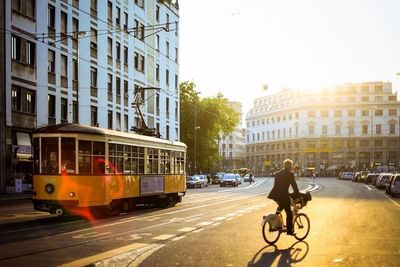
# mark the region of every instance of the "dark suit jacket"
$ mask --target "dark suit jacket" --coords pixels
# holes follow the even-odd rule
[[[275,174],[274,186],[268,196],[268,198],[273,199],[289,199],[289,186],[291,185],[295,193],[299,193],[299,190],[296,182],[293,173],[285,169],[282,170]]]

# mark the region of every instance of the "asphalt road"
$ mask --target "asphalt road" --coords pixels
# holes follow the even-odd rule
[[[36,213],[26,216],[32,209],[22,203],[10,206],[8,211],[3,211],[4,205],[0,206],[0,266],[80,266],[160,266],[362,266],[400,266],[400,199],[387,196],[382,190],[378,190],[371,186],[328,178],[316,178],[319,189],[312,192],[313,200],[301,211],[308,215],[311,221],[311,232],[305,241],[298,242],[291,236],[282,235],[274,247],[267,245],[262,237],[260,223],[263,215],[275,211],[277,205],[265,197],[272,187],[273,178],[260,179],[251,185],[244,184],[237,188],[221,188],[215,185],[202,189],[190,189],[183,202],[172,208],[166,209],[142,209],[122,215],[91,222],[76,218],[61,219],[50,215]],[[305,182],[300,182],[302,188],[312,188]]]

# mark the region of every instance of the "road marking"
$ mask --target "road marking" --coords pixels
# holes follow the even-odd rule
[[[89,233],[73,236],[72,238],[76,239],[91,238],[102,236],[110,234],[110,232],[99,233],[97,232],[89,232]]]
[[[372,190],[369,186],[364,184],[364,185],[368,190],[372,191]]]
[[[189,227],[186,227],[182,228],[176,231],[183,232],[190,232],[197,229],[198,228]]]
[[[151,244],[141,243],[135,243],[133,244],[115,249],[102,253],[75,261],[64,264],[59,267],[65,267],[84,266],[88,266],[93,263],[118,255],[125,253],[129,251],[144,247],[149,245]]]
[[[180,237],[176,237],[171,240],[173,241],[177,241],[182,239],[186,237],[184,236],[178,236]]]
[[[164,235],[161,235],[151,238],[155,240],[160,240],[162,241],[167,240],[176,236],[177,235],[166,234],[162,234]]]
[[[214,223],[209,221],[206,221],[199,223],[196,225],[202,226],[206,226],[211,224]]]
[[[127,240],[137,240],[141,239],[146,236],[150,236],[153,234],[149,233],[139,233],[137,234],[133,234],[129,236],[131,237]]]
[[[193,232],[193,233],[197,233],[203,231],[204,229],[205,228],[200,228],[194,231]]]
[[[238,214],[236,213],[230,213],[225,215],[228,217],[236,216]]]
[[[212,226],[216,226],[220,224],[221,224],[221,222],[217,222],[211,225]]]
[[[234,217],[230,217],[226,219],[226,221],[234,219]]]
[[[201,219],[201,217],[197,217],[184,221],[187,222],[191,222]]]
[[[392,199],[390,198],[386,195],[383,195],[397,206],[400,207],[400,204],[396,202]]]
[[[225,217],[215,217],[217,218],[213,218],[212,220],[217,221],[225,220],[227,218]]]

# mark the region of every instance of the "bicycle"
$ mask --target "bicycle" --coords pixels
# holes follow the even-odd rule
[[[311,196],[309,192],[305,193],[300,193],[300,197],[294,198],[293,194],[290,196],[293,215],[293,224],[295,233],[294,237],[300,241],[304,240],[308,236],[310,229],[310,221],[308,217],[305,213],[298,213],[298,209],[299,210],[306,206],[307,202],[311,200]],[[281,234],[287,231],[286,227],[284,223],[282,215],[282,211],[278,208],[276,213],[263,216],[263,219],[261,223],[263,237],[266,242],[271,245],[277,242]]]

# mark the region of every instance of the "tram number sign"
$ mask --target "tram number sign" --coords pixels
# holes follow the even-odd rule
[[[141,195],[159,193],[163,193],[164,191],[164,177],[162,176],[141,176],[140,189]]]

